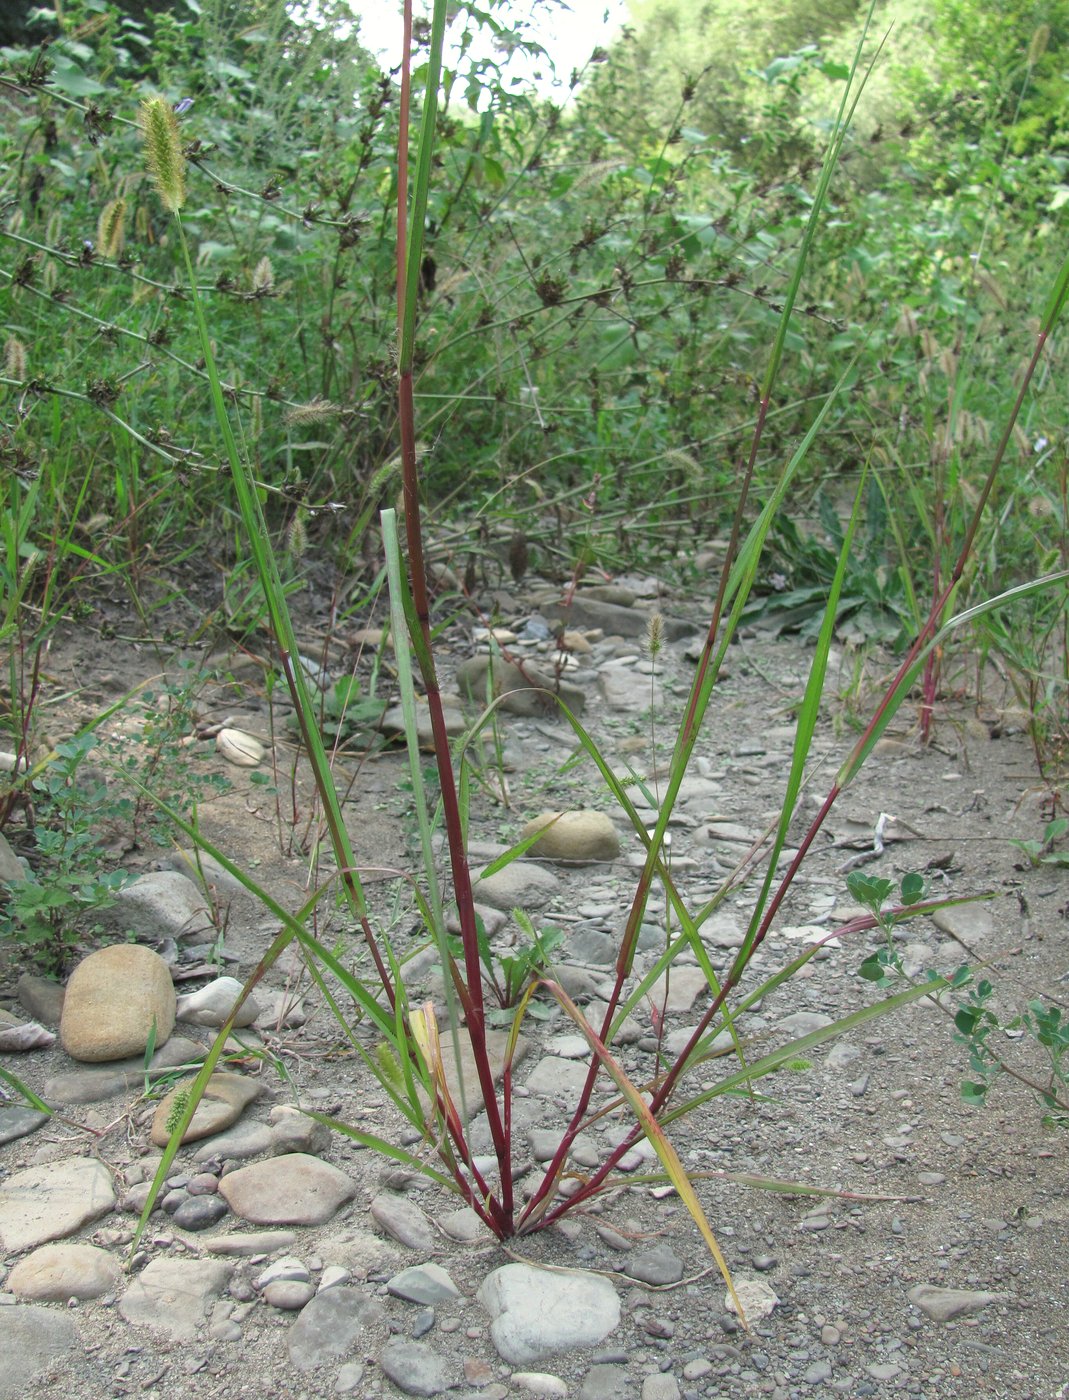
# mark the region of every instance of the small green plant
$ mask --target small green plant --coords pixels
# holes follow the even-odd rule
[[[208,798],[228,790],[231,783],[223,774],[210,773],[198,767],[197,750],[191,745],[198,731],[196,703],[201,677],[190,667],[185,667],[186,675],[167,682],[158,690],[146,690],[134,696],[124,708],[122,732],[113,732],[101,740],[100,755],[120,780],[134,777],[153,794],[187,815]],[[131,841],[136,848],[147,839],[157,845],[169,845],[168,825],[160,819],[157,805],[127,783],[134,796],[114,799],[117,815],[125,816]]]
[[[34,810],[34,845],[27,879],[7,883],[8,904],[0,917],[0,936],[10,937],[23,946],[45,971],[60,972],[76,944],[96,929],[84,916],[113,904],[117,893],[131,877],[126,872],[106,869],[108,859],[101,842],[117,820],[116,804],[102,778],[84,762],[97,744],[90,733],[57,746],[54,757],[32,782]]]
[[[859,969],[859,976],[881,987],[887,987],[893,982],[895,974],[902,974],[902,960],[893,943],[894,930],[903,920],[914,916],[916,907],[924,898],[927,884],[919,874],[911,873],[904,876],[899,887],[900,905],[888,909],[887,904],[896,889],[893,881],[856,871],[847,876],[847,887],[852,897],[868,911],[875,923],[885,934],[886,944],[867,958]]]
[[[362,684],[356,676],[346,675],[324,688],[313,686],[311,696],[313,705],[319,716],[319,729],[324,741],[333,746],[343,746],[355,740],[364,744],[378,741],[378,726],[387,707],[383,701],[370,694],[364,694]],[[294,729],[298,727],[297,717],[293,716],[290,722]]]
[[[1062,1009],[1033,998],[1022,1012],[1003,1022],[991,1005],[996,992],[992,983],[983,979],[970,988],[967,1001],[960,1005],[954,1019],[954,1040],[967,1047],[970,1069],[975,1078],[962,1080],[961,1097],[966,1104],[978,1107],[985,1106],[990,1089],[1005,1072],[1030,1089],[1042,1109],[1044,1127],[1069,1129],[1069,1020],[1064,1018]],[[1037,1081],[1010,1066],[994,1044],[1000,1036],[1016,1039],[1026,1034],[1047,1056],[1049,1067],[1046,1083]],[[964,980],[955,979],[954,985],[962,985]]]
[[[976,981],[974,969],[964,964],[944,980],[929,970],[920,975],[933,989],[967,995],[954,1012],[940,1002],[941,1009],[954,1018],[954,1041],[967,1047],[972,1078],[961,1081],[961,1099],[970,1106],[982,1107],[994,1082],[1005,1073],[1029,1089],[1044,1110],[1044,1126],[1069,1128],[1069,1021],[1063,1020],[1062,1009],[1037,999],[1029,1001],[1025,1010],[1004,1022],[992,1005],[997,990],[986,977]],[[859,969],[859,975],[883,989],[907,978],[901,957],[892,942],[896,927],[905,919],[933,911],[938,905],[922,902],[926,885],[921,875],[907,874],[900,883],[900,906],[886,907],[895,889],[892,881],[855,872],[846,879],[851,894],[868,912],[874,924],[884,932],[887,944],[868,957]],[[994,1044],[1001,1035],[1016,1040],[1027,1034],[1049,1058],[1049,1073],[1045,1084],[1011,1066]]]
[[[495,951],[491,944],[482,919],[476,914],[479,954],[485,974],[484,979],[497,1004],[487,1015],[488,1022],[504,1025],[512,1024],[515,1010],[531,986],[550,971],[553,953],[564,942],[564,932],[552,926],[536,930],[529,916],[522,909],[514,909],[511,916],[526,938],[526,945],[514,948],[508,952]],[[531,1001],[527,1012],[539,1020],[552,1014],[546,1004]],[[448,942],[449,952],[456,960],[462,956],[463,944],[459,938],[451,938]]]
[[[1040,866],[1069,866],[1069,851],[1054,849],[1055,843],[1069,831],[1069,818],[1062,817],[1051,820],[1046,824],[1041,838],[1025,839],[1013,839],[1010,843],[1022,851],[1033,869]]]
[[[864,531],[860,533],[856,553],[851,553],[836,614],[837,628],[841,637],[858,642],[880,642],[899,651],[921,622],[906,565],[891,558],[887,547],[890,530],[888,511],[876,477],[871,476],[866,494]],[[780,632],[797,632],[804,637],[814,637],[819,630],[828,589],[837,567],[846,530],[829,496],[822,491],[817,499],[818,515],[824,540],[804,532],[786,515],[777,520],[767,576],[772,589],[753,599],[743,611],[744,618]]]

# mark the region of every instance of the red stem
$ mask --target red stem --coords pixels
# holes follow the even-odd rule
[[[424,644],[417,650],[427,696],[463,950],[467,991],[467,1030],[501,1176],[500,1232],[510,1233],[514,1206],[510,1143],[502,1122],[487,1049],[481,970],[471,878],[463,840],[463,828],[443,706],[431,649],[430,609],[422,535],[415,436],[413,377],[411,366],[402,366],[399,376],[398,395],[406,534],[413,604]],[[409,112],[411,97],[410,63],[412,28],[412,0],[405,0],[398,155],[397,234],[397,302],[399,338],[404,322],[408,240],[407,231]]]

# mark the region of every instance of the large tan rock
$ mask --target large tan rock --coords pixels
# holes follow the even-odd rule
[[[219,1183],[219,1192],[234,1213],[243,1219],[259,1225],[322,1224],[330,1220],[342,1205],[353,1198],[357,1189],[356,1182],[339,1169],[308,1154],[292,1153],[255,1163],[224,1175]]]
[[[562,812],[546,812],[527,823],[522,832],[522,839],[527,838],[539,831],[544,832],[528,852],[530,856],[565,862],[611,861],[620,855],[620,839],[610,816],[600,812],[587,810]]]
[[[209,1078],[202,1097],[182,1138],[183,1142],[197,1141],[224,1131],[236,1122],[245,1108],[259,1096],[260,1084],[239,1074],[218,1071]],[[190,1079],[172,1090],[160,1103],[153,1118],[150,1136],[156,1146],[165,1147],[171,1135],[167,1126],[179,1096],[188,1093],[194,1080]]]
[[[67,985],[60,1025],[60,1037],[63,1048],[73,1059],[89,1063],[112,1061],[144,1052],[155,1021],[157,1046],[169,1037],[175,1024],[176,996],[167,965],[157,953],[140,945],[120,944],[94,951],[77,966]]]
[[[102,1249],[83,1243],[46,1244],[18,1262],[8,1275],[6,1286],[17,1297],[42,1302],[66,1302],[72,1298],[85,1300],[98,1297],[116,1288],[123,1276],[119,1261]]]
[[[15,1253],[71,1235],[84,1225],[100,1218],[114,1208],[116,1200],[111,1174],[102,1163],[92,1158],[74,1158],[22,1170],[7,1177],[0,1186],[0,1247],[6,1252]]]

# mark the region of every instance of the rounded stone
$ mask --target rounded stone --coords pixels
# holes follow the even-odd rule
[[[259,1096],[260,1085],[240,1074],[219,1072],[209,1078],[204,1093],[182,1138],[183,1142],[196,1141],[224,1131],[235,1123],[244,1109]],[[171,1135],[167,1127],[177,1097],[190,1089],[191,1080],[175,1087],[161,1102],[154,1115],[150,1134],[151,1140],[156,1146],[165,1147]]]
[[[640,1282],[655,1286],[663,1286],[677,1283],[682,1279],[684,1272],[683,1262],[667,1244],[662,1243],[649,1249],[640,1251],[633,1255],[624,1268],[624,1272],[630,1277]]]
[[[254,1281],[254,1287],[260,1290],[265,1290],[270,1283],[282,1281],[308,1283],[310,1279],[309,1269],[300,1259],[292,1256],[286,1256],[270,1264]]]
[[[356,1183],[338,1168],[306,1154],[292,1153],[258,1162],[225,1175],[220,1181],[219,1192],[237,1216],[256,1224],[272,1225],[293,1224],[322,1224],[331,1219],[343,1203],[352,1199],[356,1191]]]
[[[620,1323],[620,1302],[613,1285],[600,1275],[568,1271],[549,1274],[523,1264],[509,1264],[490,1273],[478,1291],[478,1300],[491,1316],[491,1336],[501,1358],[512,1365],[525,1366],[558,1352],[597,1345]]]
[[[183,1229],[194,1232],[201,1231],[217,1224],[227,1213],[227,1205],[218,1195],[208,1195],[187,1197],[173,1213],[174,1224]]]
[[[528,1394],[546,1400],[563,1400],[567,1393],[567,1387],[562,1379],[550,1373],[514,1371],[510,1379],[512,1385]]]
[[[62,1243],[42,1246],[18,1262],[12,1269],[5,1284],[16,1297],[33,1301],[66,1303],[71,1297],[83,1300],[97,1298],[117,1287],[122,1277],[122,1270],[118,1261],[105,1251],[91,1245]]]
[[[159,870],[145,873],[119,891],[116,907],[104,914],[104,921],[117,928],[134,930],[139,938],[149,941],[160,941],[168,937],[179,939],[211,930],[211,923],[206,899],[196,884],[185,874],[172,870]]]
[[[218,1177],[210,1172],[201,1172],[192,1176],[186,1184],[186,1189],[191,1196],[200,1196],[214,1194],[218,1189]]]
[[[244,984],[234,977],[221,976],[196,991],[178,998],[176,1015],[178,1020],[203,1027],[220,1028],[230,1016],[244,989]],[[234,1026],[240,1028],[250,1026],[260,1014],[261,1009],[256,997],[250,994],[242,1003],[234,1021]]]
[[[521,840],[542,832],[528,853],[544,859],[567,862],[613,861],[620,855],[620,839],[611,818],[604,813],[586,810],[561,812],[545,812],[526,824],[521,834]]]
[[[153,950],[135,944],[118,944],[91,952],[76,968],[67,985],[60,1025],[60,1040],[65,1051],[72,1059],[91,1063],[115,1060],[144,1053],[155,1025],[155,1044],[160,1045],[171,1035],[175,1022],[176,998],[167,963]]]
[[[263,1290],[263,1298],[271,1306],[284,1311],[299,1311],[308,1303],[315,1294],[316,1290],[313,1284],[296,1280],[277,1279],[269,1283]]]
[[[271,1131],[271,1143],[270,1150],[273,1155],[283,1155],[289,1153],[305,1153],[317,1156],[324,1154],[330,1145],[331,1131],[326,1125],[312,1118],[289,1105],[276,1105],[268,1115]]]

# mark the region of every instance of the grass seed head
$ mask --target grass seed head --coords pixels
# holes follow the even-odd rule
[[[121,255],[125,241],[125,225],[126,201],[122,197],[107,202],[98,219],[96,245],[101,256],[113,259]]]
[[[340,406],[330,401],[317,397],[304,404],[296,405],[289,409],[284,416],[284,423],[289,424],[311,424],[325,421],[338,416],[342,411]]]
[[[274,272],[270,258],[265,256],[260,259],[255,268],[252,277],[252,290],[255,295],[262,296],[270,295],[274,288]]]
[[[9,336],[5,344],[4,351],[4,367],[5,377],[21,382],[26,380],[26,373],[27,357],[25,345],[16,336]]]
[[[147,164],[162,202],[169,212],[177,213],[185,204],[185,163],[177,120],[173,108],[163,98],[155,97],[143,102],[140,111],[140,122],[144,138]]]
[[[656,657],[660,652],[663,641],[663,622],[662,615],[658,612],[654,612],[648,617],[646,635],[646,646],[651,657]]]
[[[299,509],[294,515],[288,527],[286,542],[287,551],[294,562],[298,562],[307,552],[308,544],[308,538],[305,520],[305,513]]]
[[[1037,27],[1030,42],[1027,61],[1029,67],[1034,66],[1046,50],[1049,42],[1051,31],[1049,24],[1044,23]]]

